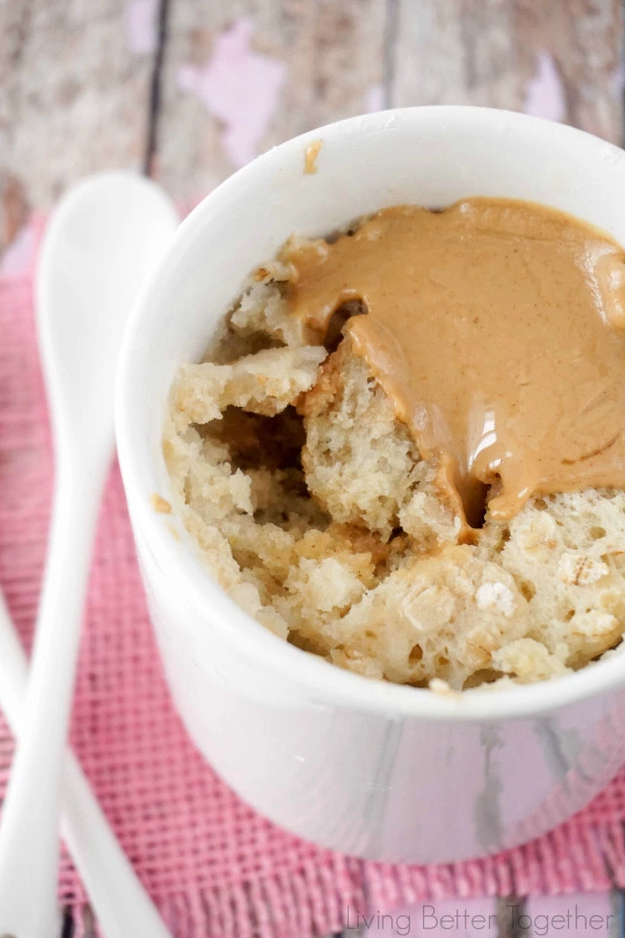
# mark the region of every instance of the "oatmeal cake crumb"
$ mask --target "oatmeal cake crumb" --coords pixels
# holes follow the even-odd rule
[[[322,140],[316,140],[307,147],[305,154],[304,174],[315,174],[317,171],[317,160],[322,144]]]
[[[157,493],[153,493],[150,498],[150,502],[152,507],[156,512],[166,514],[172,513],[173,509],[171,503]]]
[[[335,350],[308,344],[302,326],[289,316],[288,293],[293,271],[287,253],[255,270],[229,317],[215,361],[182,365],[173,386],[163,450],[172,482],[172,503],[219,583],[250,614],[278,636],[357,674],[451,694],[477,686],[525,683],[552,678],[580,668],[619,643],[625,626],[625,492],[606,488],[533,498],[509,521],[494,520],[488,513],[473,543],[462,543],[462,526],[453,505],[447,503],[439,485],[436,462],[425,460],[364,361],[340,334]],[[154,509],[169,514],[173,505],[156,493],[151,500]],[[226,347],[240,350],[235,355],[218,352]]]

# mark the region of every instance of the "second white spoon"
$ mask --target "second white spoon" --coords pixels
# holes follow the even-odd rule
[[[77,760],[70,751],[65,757],[61,822],[62,833],[86,888],[100,928],[106,938],[128,938],[134,936],[148,936],[152,938],[172,938],[141,884],[108,823]],[[27,691],[27,661],[0,591],[0,706],[15,736],[19,737],[21,718]],[[51,918],[49,932],[52,936],[54,922]]]

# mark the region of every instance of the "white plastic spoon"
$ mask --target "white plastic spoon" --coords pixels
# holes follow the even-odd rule
[[[108,938],[139,938],[172,938],[123,852],[93,794],[78,762],[70,751],[65,757],[61,823],[61,830],[85,885],[101,931]],[[15,736],[19,734],[27,687],[27,661],[0,591],[0,706]],[[54,919],[48,921],[48,934],[53,935]]]
[[[154,265],[177,225],[176,213],[169,199],[154,183],[130,173],[118,172],[91,177],[66,194],[51,219],[43,245],[37,280],[37,309],[41,356],[47,387],[56,460],[54,497],[48,551],[34,644],[26,706],[0,826],[0,934],[24,938],[51,938],[56,904],[60,794],[61,777],[91,550],[101,493],[113,446],[113,386],[119,346],[127,317],[146,273]]]

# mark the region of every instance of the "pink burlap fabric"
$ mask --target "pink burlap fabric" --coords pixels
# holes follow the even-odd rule
[[[176,935],[224,938],[300,938],[338,930],[358,910],[385,910],[426,897],[556,893],[608,889],[614,882],[625,887],[625,773],[621,773],[591,806],[551,834],[524,847],[486,860],[424,868],[367,863],[324,851],[284,833],[249,809],[220,781],[190,743],[171,704],[148,620],[119,473],[114,466],[105,493],[93,565],[72,724],[72,744],[127,854]],[[19,248],[6,260],[0,278],[0,582],[23,639],[28,645],[37,603],[47,529],[52,476],[50,442],[33,318],[33,258],[38,226],[25,233]],[[59,888],[62,901],[75,911],[78,934],[84,931],[86,895],[70,860],[64,856]],[[0,794],[6,781],[12,745],[4,724],[0,726]]]

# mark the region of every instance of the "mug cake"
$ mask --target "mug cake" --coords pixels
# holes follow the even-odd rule
[[[625,252],[610,236],[556,209],[518,200],[470,197],[442,210],[402,205],[382,210],[320,240],[293,236],[274,258],[252,271],[201,363],[181,364],[173,387],[163,441],[173,504],[217,580],[244,609],[283,639],[363,676],[443,691],[544,680],[581,668],[620,643],[625,622]]]

